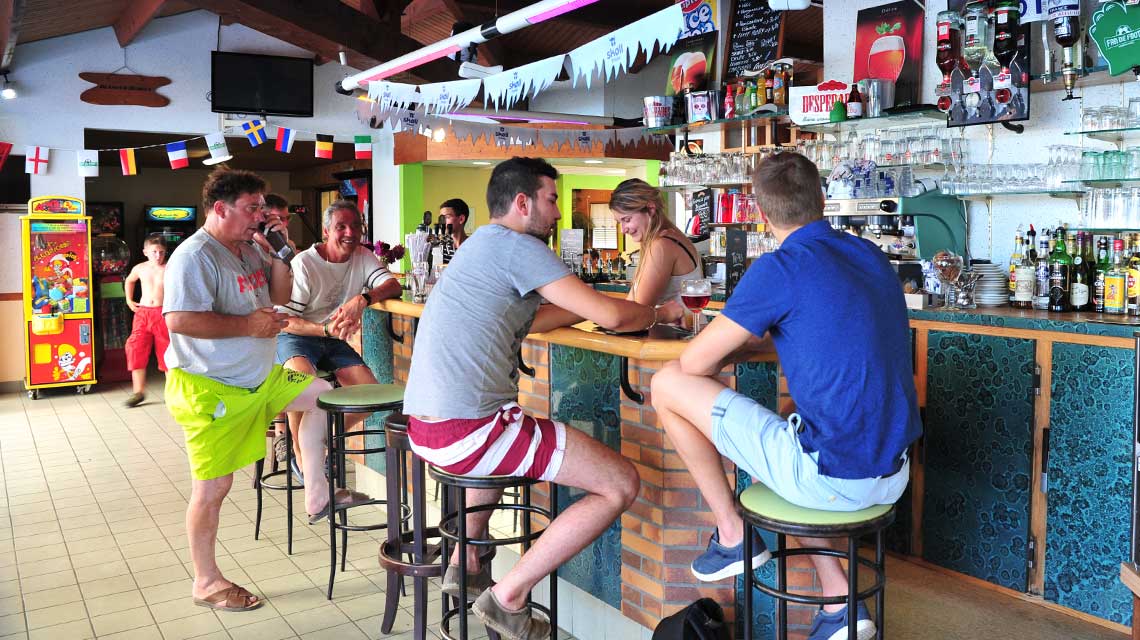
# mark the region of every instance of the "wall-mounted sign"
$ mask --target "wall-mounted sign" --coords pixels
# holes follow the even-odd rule
[[[687,37],[716,30],[716,0],[677,0],[682,6],[684,17],[684,29],[680,38]]]
[[[1118,2],[1109,2],[1101,5],[1092,17],[1089,35],[1096,43],[1102,55],[1108,62],[1110,75],[1115,76],[1130,70],[1140,64],[1140,7],[1133,5],[1126,6]]]
[[[828,80],[816,86],[794,86],[789,89],[789,116],[794,123],[800,125],[816,124],[829,122],[829,115],[832,108],[837,101],[846,101],[850,90],[850,85],[836,80]]]
[[[895,84],[894,106],[903,106],[919,103],[922,69],[924,11],[920,5],[909,0],[901,0],[893,3],[859,10],[857,20],[855,42],[853,82],[857,82],[865,78],[889,80]]]
[[[157,89],[171,83],[168,77],[85,72],[78,74],[80,78],[98,86],[85,90],[80,97],[81,101],[98,105],[133,105],[149,107],[165,107],[170,103],[170,99],[158,93]]]

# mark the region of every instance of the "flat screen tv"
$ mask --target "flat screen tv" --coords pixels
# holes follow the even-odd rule
[[[212,51],[211,97],[212,111],[216,113],[233,113],[309,117],[313,117],[313,63],[312,59],[278,56]]]

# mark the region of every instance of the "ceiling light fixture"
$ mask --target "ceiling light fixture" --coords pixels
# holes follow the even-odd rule
[[[17,98],[17,90],[8,78],[8,74],[3,72],[4,79],[3,88],[0,92],[0,97],[7,100],[11,100]]]
[[[494,163],[487,161],[472,161],[473,166],[474,165],[481,166],[488,166]]]
[[[336,87],[338,92],[346,94],[365,87],[370,82],[384,79],[435,60],[450,56],[472,45],[480,44],[500,35],[504,35],[559,16],[582,7],[592,4],[599,0],[542,0],[531,5],[500,17],[495,20],[462,32],[337,82]]]
[[[588,159],[583,161],[585,165],[586,164],[596,165],[598,164],[602,164],[605,162],[602,160],[592,159]]]

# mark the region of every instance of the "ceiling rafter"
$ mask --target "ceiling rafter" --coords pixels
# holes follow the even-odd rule
[[[0,0],[0,71],[9,71],[13,61],[15,47],[17,42],[20,28],[23,18],[25,6],[25,0]]]
[[[350,66],[365,69],[421,48],[423,44],[337,0],[191,0],[192,4],[271,36],[312,52],[323,59],[336,60],[340,51],[346,51]],[[416,67],[410,74],[425,82],[449,81],[458,78],[454,61],[441,59]]]
[[[113,29],[120,46],[125,47],[133,41],[141,31],[157,14],[163,5],[165,0],[134,0],[129,2],[120,14],[113,25]]]

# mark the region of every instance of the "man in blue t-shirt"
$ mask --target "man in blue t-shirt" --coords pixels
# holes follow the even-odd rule
[[[678,361],[669,364],[652,378],[652,399],[662,424],[712,510],[717,527],[706,552],[694,560],[691,568],[698,580],[715,581],[744,573],[743,524],[721,462],[721,454],[791,503],[813,509],[852,511],[897,501],[909,479],[908,447],[922,433],[911,364],[908,322],[902,289],[885,255],[871,242],[832,229],[823,218],[818,169],[802,155],[784,152],[766,159],[756,170],[752,183],[765,221],[782,246],[757,260],[743,277],[721,315],[694,339]],[[774,346],[797,412],[785,419],[726,386],[716,376],[727,363],[744,360]],[[814,621],[810,640],[847,638],[848,617],[845,605],[826,605]],[[825,596],[846,596],[848,581],[838,558],[811,555]],[[874,636],[875,626],[860,602],[855,620],[860,640]],[[758,568],[771,556],[756,534],[750,565]],[[832,547],[828,540],[800,539],[801,546]]]

